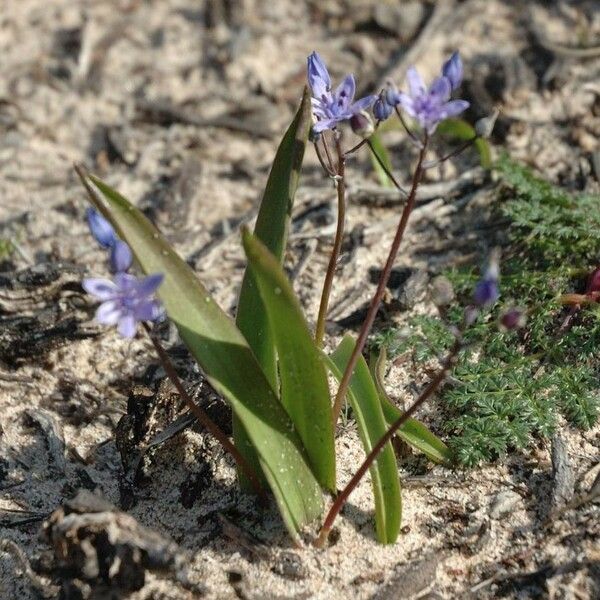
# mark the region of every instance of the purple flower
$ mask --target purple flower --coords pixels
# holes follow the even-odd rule
[[[461,84],[463,76],[463,68],[462,61],[458,52],[456,50],[443,66],[442,71],[442,75],[450,81],[452,91],[456,90]]]
[[[119,239],[117,239],[114,243],[110,250],[110,262],[111,268],[114,273],[126,273],[131,266],[133,259],[132,253],[130,248],[126,243]]]
[[[394,108],[393,104],[389,103],[388,98],[388,91],[382,91],[377,98],[373,106],[373,114],[378,121],[383,121],[390,117],[392,113]]]
[[[502,329],[510,331],[518,329],[523,327],[526,322],[526,318],[525,311],[517,307],[513,307],[503,312],[500,318],[500,325]]]
[[[407,114],[414,118],[428,134],[432,134],[440,122],[447,118],[458,115],[468,108],[469,102],[462,100],[450,100],[452,89],[452,82],[445,76],[437,77],[427,90],[422,79],[413,66],[407,71],[407,78],[409,90],[409,94],[399,92],[398,101]]]
[[[98,243],[104,248],[110,248],[114,245],[118,238],[114,229],[110,223],[99,212],[93,208],[87,208],[86,215],[90,231]]]
[[[102,302],[96,311],[96,320],[100,323],[106,325],[117,325],[119,333],[126,338],[131,338],[135,335],[138,322],[150,320],[155,320],[161,316],[161,310],[158,301],[153,298],[154,293],[162,282],[164,277],[161,273],[153,274],[141,279],[129,274],[119,272],[115,276],[113,281],[105,279],[93,278],[84,279],[82,283],[83,288]]]
[[[312,103],[313,113],[317,120],[313,127],[313,133],[320,133],[328,129],[334,129],[338,123],[351,119],[355,115],[371,106],[377,97],[372,95],[354,102],[355,88],[355,81],[353,75],[347,75],[339,86],[332,92],[331,87],[331,79],[325,64],[317,52],[313,52],[308,58],[308,80],[312,93]]]
[[[500,295],[499,288],[499,267],[498,260],[493,256],[492,259],[483,277],[476,285],[473,296],[474,304],[480,307],[488,307],[494,304],[498,299]]]

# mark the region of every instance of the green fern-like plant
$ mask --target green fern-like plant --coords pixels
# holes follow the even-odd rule
[[[504,183],[500,191],[499,216],[510,220],[509,243],[503,254],[509,257],[502,265],[502,296],[516,301],[528,311],[527,326],[518,333],[499,332],[494,318],[480,319],[468,333],[468,345],[440,397],[445,416],[444,425],[457,461],[467,466],[491,460],[512,450],[525,448],[537,437],[548,437],[556,428],[560,414],[576,427],[589,428],[596,422],[600,408],[598,368],[593,356],[600,340],[600,321],[597,310],[586,308],[575,313],[568,327],[561,328],[569,310],[557,302],[558,294],[583,290],[587,273],[600,263],[600,197],[589,195],[573,195],[535,176],[529,169],[505,157],[496,165]],[[419,315],[411,318],[408,331],[386,330],[374,337],[374,345],[385,346],[390,356],[408,353],[417,366],[443,355],[453,340],[446,323],[436,317]],[[446,273],[466,303],[478,275],[473,268]],[[451,323],[458,324],[462,311],[454,309],[447,315]]]

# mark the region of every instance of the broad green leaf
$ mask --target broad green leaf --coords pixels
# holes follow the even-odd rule
[[[391,172],[392,168],[391,162],[388,151],[377,134],[374,134],[369,137],[373,150],[381,160],[388,170]],[[384,187],[393,187],[393,183],[390,179],[373,154],[370,151],[370,156],[373,167],[381,185]]]
[[[277,259],[282,262],[286,244],[293,203],[312,120],[310,92],[305,88],[301,103],[294,119],[282,139],[273,162],[257,217],[254,233]],[[278,391],[277,366],[273,334],[270,328],[265,309],[252,272],[246,268],[241,288],[237,309],[236,324],[246,338],[273,389]],[[256,462],[251,450],[245,451],[248,446],[245,431],[233,416],[234,443],[252,464]],[[243,487],[249,489],[244,476],[240,472],[240,482]]]
[[[450,465],[452,461],[452,454],[447,445],[434,434],[423,424],[416,419],[410,418],[398,430],[397,435],[407,443],[423,453],[432,461],[441,464]],[[378,392],[386,421],[389,427],[401,416],[402,412],[393,403],[389,397],[383,385],[382,371],[385,363],[385,355],[382,351],[378,358],[370,361],[370,369],[374,383]]]
[[[456,118],[448,118],[440,123],[437,130],[439,134],[443,135],[452,139],[463,141],[471,140],[475,135],[475,130],[469,123],[462,119]],[[484,138],[478,138],[474,144],[479,153],[481,166],[486,169],[492,168],[491,153],[489,143]]]
[[[130,246],[138,263],[145,273],[162,272],[166,276],[157,293],[170,319],[175,323],[182,339],[202,369],[210,383],[230,404],[258,455],[262,469],[274,494],[283,518],[292,536],[296,536],[300,527],[318,517],[322,513],[323,503],[321,490],[307,462],[300,438],[242,334],[228,315],[224,313],[210,296],[186,262],[182,260],[155,227],[127,200],[96,177],[89,175],[85,183],[93,184],[100,194],[90,188],[92,202],[113,225],[119,234]]]
[[[393,446],[389,442],[379,455],[370,470],[375,501],[376,529],[378,540],[382,543],[392,543],[396,541],[401,525],[402,505],[400,484]],[[355,415],[360,437],[367,454],[386,432],[387,426],[377,391],[366,362],[362,356],[358,360],[349,388],[348,397]],[[329,358],[323,355],[334,376],[339,380],[342,376],[354,348],[355,340],[348,334]]]
[[[304,445],[314,474],[323,487],[335,492],[335,462],[334,431],[327,374],[300,305],[279,262],[257,238],[244,229],[243,242],[249,265],[253,273],[267,313],[278,356],[279,374],[281,381],[281,401],[292,420]]]
[[[312,120],[310,93],[305,89],[301,104],[292,123],[286,132],[278,148],[269,176],[259,210],[254,230],[254,234],[277,259],[281,263],[284,255],[293,203]],[[246,268],[238,302],[236,322],[259,361],[273,388],[277,390],[277,369],[273,335],[252,271]]]

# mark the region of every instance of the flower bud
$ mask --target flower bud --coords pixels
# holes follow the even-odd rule
[[[385,100],[390,106],[394,107],[400,104],[401,98],[401,94],[393,83],[389,83],[387,88],[385,92]]]
[[[99,212],[93,208],[87,208],[86,215],[89,228],[91,233],[98,243],[104,248],[111,248],[118,239],[114,229],[110,223]]]
[[[515,330],[521,328],[525,325],[526,321],[526,317],[525,312],[521,309],[517,307],[513,307],[503,312],[500,318],[500,324],[501,328],[508,331]]]
[[[454,52],[448,61],[443,66],[442,71],[442,75],[448,79],[451,85],[452,91],[456,90],[461,84],[463,77],[463,68],[462,61],[458,52]]]
[[[499,286],[499,250],[494,250],[483,278],[478,282],[475,288],[473,296],[473,300],[476,305],[480,307],[489,307],[497,301],[500,295]]]
[[[491,115],[487,116],[476,121],[475,126],[475,131],[478,137],[486,139],[490,137],[493,131],[499,112],[498,108],[494,110]]]
[[[131,250],[127,244],[121,240],[117,240],[112,247],[110,253],[110,260],[111,268],[114,273],[126,273],[131,266],[133,258]]]
[[[368,113],[364,111],[360,111],[360,112],[353,115],[350,120],[350,124],[353,132],[357,135],[363,138],[367,138],[371,136],[375,130],[374,125],[371,118]]]
[[[382,92],[379,96],[375,102],[373,106],[373,113],[377,121],[383,121],[389,118],[393,110],[393,106],[389,104],[386,99],[386,92]]]

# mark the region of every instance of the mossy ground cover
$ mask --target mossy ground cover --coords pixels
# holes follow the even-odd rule
[[[503,181],[498,193],[497,218],[510,221],[509,241],[502,251],[501,299],[491,313],[479,319],[466,335],[467,346],[438,399],[444,415],[444,428],[458,463],[468,466],[495,459],[512,450],[526,448],[537,439],[550,436],[564,422],[577,427],[588,428],[597,420],[600,404],[597,346],[600,340],[600,306],[591,304],[579,309],[564,306],[559,300],[562,294],[584,292],[589,273],[600,264],[600,196],[571,194],[535,176],[529,169],[503,157],[495,166]],[[480,275],[478,265],[445,273],[453,284],[459,301],[444,317],[419,315],[410,319],[408,335],[391,328],[374,335],[373,346],[385,345],[390,357],[408,353],[416,369],[444,354],[454,340],[448,326],[458,324],[475,283]],[[498,317],[503,307],[516,304],[526,310],[528,323],[518,332],[502,332],[497,326]]]

